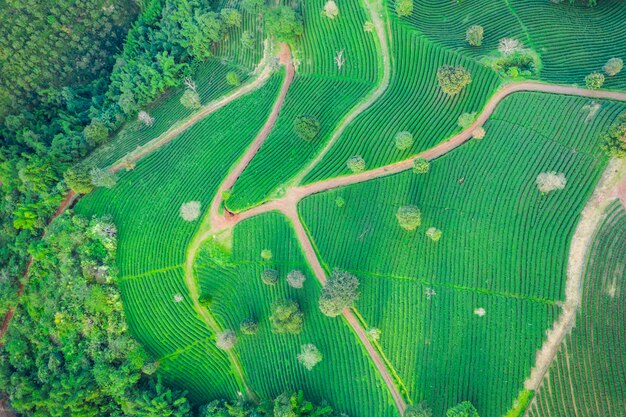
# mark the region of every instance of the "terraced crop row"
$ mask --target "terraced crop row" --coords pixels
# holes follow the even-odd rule
[[[110,142],[99,148],[87,158],[86,163],[95,165],[103,168],[112,164],[140,146],[159,136],[177,123],[189,116],[195,111],[185,107],[180,103],[180,99],[184,92],[184,88],[169,90],[145,110],[155,119],[153,126],[144,126],[136,120],[129,121],[114,137]],[[241,81],[245,81],[249,75],[245,72],[230,65],[221,63],[216,57],[198,65],[198,69],[193,77],[203,105],[225,94],[234,88],[226,82],[226,74],[231,71],[237,72]]]
[[[303,389],[307,397],[319,401],[327,401],[337,409],[352,416],[371,417],[398,415],[388,391],[363,348],[342,318],[330,318],[322,315],[317,304],[320,287],[303,256],[290,224],[279,213],[269,213],[240,223],[235,228],[232,239],[232,253],[217,251],[211,242],[206,243],[195,264],[196,273],[203,293],[211,297],[211,310],[224,325],[237,330],[238,340],[235,349],[244,366],[249,385],[263,398],[274,397],[285,390]],[[297,301],[304,314],[303,331],[299,334],[272,334],[270,324],[271,304],[278,299],[292,299]],[[314,343],[323,354],[323,360],[310,371],[298,363],[297,356],[302,344]],[[288,287],[285,277],[293,269],[300,269],[307,277],[302,290]],[[244,335],[238,331],[240,322],[247,318],[253,318],[259,322],[258,334]],[[278,270],[280,278],[276,286],[267,286],[261,282],[261,273],[266,267]],[[271,249],[273,256],[270,261],[262,261],[260,254],[263,249]]]
[[[352,156],[359,155],[365,160],[367,169],[374,168],[400,160],[438,144],[461,129],[457,124],[458,117],[463,113],[480,111],[500,82],[494,72],[457,53],[442,48],[427,40],[424,36],[392,19],[392,75],[390,85],[383,96],[351,124],[330,151],[304,179],[305,184],[323,179],[350,174],[345,162]],[[458,96],[448,97],[438,86],[436,72],[443,65],[462,65],[470,71],[473,80]],[[394,137],[400,131],[409,131],[414,135],[415,143],[405,151],[399,151],[395,146]]]
[[[549,82],[584,85],[584,77],[591,72],[600,71],[607,60],[614,57],[626,58],[626,51],[623,46],[626,41],[626,9],[620,0],[599,1],[595,7],[588,7],[583,0],[573,5],[566,1],[559,4],[541,0],[469,0],[461,2],[452,2],[445,0],[435,0],[426,2],[415,2],[414,14],[402,20],[438,43],[478,60],[496,51],[501,38],[515,38],[540,55],[543,67],[539,78]],[[484,27],[484,38],[482,47],[470,47],[465,40],[465,30],[474,23]],[[617,77],[607,77],[606,88],[626,89],[626,74],[622,72]],[[391,1],[389,11],[394,14],[395,2]]]
[[[225,60],[245,71],[252,71],[263,57],[263,43],[266,37],[264,33],[263,20],[259,14],[246,12],[241,6],[241,2],[237,0],[222,0],[217,8],[220,10],[225,7],[238,9],[242,15],[242,25],[237,28],[229,28],[228,37],[218,46],[216,54],[220,59]],[[252,37],[252,41],[250,45],[243,45],[242,40],[243,33],[247,31],[247,35]]]
[[[625,105],[603,101],[595,116],[588,120],[590,99],[534,93],[517,93],[503,100],[485,126],[488,135],[481,141],[473,141],[432,163],[430,174],[421,175],[407,172],[311,196],[300,202],[299,211],[327,268],[341,267],[363,278],[363,298],[356,304],[368,324],[382,328],[381,345],[409,388],[413,401],[424,398],[441,411],[455,402],[467,399],[478,405],[481,416],[500,416],[510,408],[533,364],[534,351],[539,348],[545,331],[558,312],[556,303],[564,299],[565,274],[570,241],[579,215],[607,162],[599,150],[598,133],[609,126]],[[412,233],[400,228],[395,217],[398,207],[413,203],[421,209],[422,226]],[[568,181],[565,189],[542,195],[535,184],[538,173],[553,171],[564,173]],[[430,226],[443,230],[443,237],[436,243],[424,234]],[[480,317],[473,309],[485,308],[486,317]],[[339,196],[346,202],[341,209],[335,202]],[[427,300],[428,287],[437,294]],[[442,381],[442,375],[452,375],[450,380]]]
[[[117,185],[111,190],[101,188],[82,198],[75,210],[86,215],[111,215],[119,230],[119,248],[117,261],[121,276],[131,276],[180,264],[184,261],[186,248],[200,221],[186,222],[181,218],[179,211],[182,204],[191,201],[200,201],[203,213],[229,169],[255,137],[265,122],[279,90],[282,77],[275,75],[262,88],[232,103],[207,117],[179,136],[175,141],[140,161],[135,170],[121,174]]]
[[[626,211],[617,200],[607,210],[605,219],[598,231],[589,250],[587,264],[584,275],[582,304],[577,315],[574,329],[566,337],[527,414],[528,417],[540,417],[603,416],[610,417],[623,416],[626,409],[626,323],[624,319],[624,298],[626,294]]]

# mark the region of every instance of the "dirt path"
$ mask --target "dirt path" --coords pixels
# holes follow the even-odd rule
[[[620,190],[626,185],[626,160],[611,159],[589,200],[581,213],[581,218],[577,226],[571,242],[568,260],[566,278],[565,301],[559,318],[547,332],[547,337],[541,348],[536,355],[535,365],[529,377],[524,383],[525,388],[535,390],[539,388],[543,379],[567,334],[575,324],[576,314],[581,302],[583,273],[588,257],[588,252],[596,232],[605,216],[605,211],[609,204],[620,196]]]

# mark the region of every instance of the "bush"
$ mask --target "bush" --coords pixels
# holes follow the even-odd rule
[[[557,190],[564,189],[567,183],[566,176],[562,173],[557,173],[553,171],[551,172],[544,172],[539,174],[536,179],[536,183],[538,188],[541,193],[548,193],[552,191]]]
[[[302,271],[298,270],[291,270],[287,275],[287,279],[286,277],[287,282],[291,287],[301,289],[299,288],[303,288],[303,285],[306,279],[306,277]]]
[[[501,76],[512,78],[516,78],[519,76],[529,77],[536,73],[538,69],[540,61],[539,56],[533,51],[529,49],[521,49],[519,50],[514,50],[508,53],[504,53],[492,62],[492,66]]]
[[[186,221],[193,221],[197,219],[200,215],[201,203],[198,201],[191,201],[182,204],[180,208],[180,216]]]
[[[104,187],[110,189],[116,185],[117,179],[115,175],[107,170],[105,170],[98,168],[93,168],[90,172],[91,180],[92,184],[96,187]]]
[[[381,330],[377,328],[369,328],[366,332],[367,337],[372,341],[378,341],[381,335]]]
[[[423,402],[416,405],[412,405],[407,407],[404,412],[403,417],[432,417],[432,410],[426,406],[427,405]]]
[[[603,84],[604,84],[605,78],[604,74],[597,72],[589,74],[585,78],[585,83],[587,88],[593,90],[597,90],[601,88],[602,88]]]
[[[186,108],[191,109],[197,109],[201,107],[201,103],[199,95],[197,92],[189,89],[187,89],[183,94],[180,99],[180,103]]]
[[[298,362],[304,366],[307,370],[311,371],[318,363],[322,361],[323,356],[317,347],[313,344],[306,344],[301,346],[301,352],[297,355]]]
[[[404,17],[409,16],[412,14],[414,5],[413,4],[413,0],[396,0],[396,2],[395,6],[396,12],[399,17]]]
[[[401,151],[403,151],[409,148],[413,145],[414,141],[413,136],[410,132],[406,131],[402,131],[402,132],[397,133],[395,139],[395,146]]]
[[[504,38],[499,40],[498,50],[501,54],[506,55],[512,54],[514,52],[518,51],[524,47],[517,39],[511,38]]]
[[[107,141],[108,137],[108,130],[105,125],[101,122],[97,120],[93,120],[83,131],[84,136],[87,141],[90,145],[95,146],[99,145]]]
[[[269,9],[265,16],[266,28],[268,32],[271,36],[275,37],[278,42],[293,42],[298,37],[302,35],[304,30],[301,16],[296,13],[293,9],[287,6],[280,6]]]
[[[364,160],[361,156],[357,155],[350,157],[346,163],[349,170],[354,173],[359,173],[365,171],[366,165],[366,164]]]
[[[263,249],[261,252],[261,258],[266,261],[268,261],[272,259],[273,255],[272,251],[269,249]]]
[[[294,121],[293,128],[296,134],[302,139],[306,141],[311,141],[319,134],[320,130],[320,125],[316,118],[312,116],[301,115],[297,117]]]
[[[618,117],[616,122],[609,128],[608,132],[601,134],[602,142],[601,149],[611,157],[623,158],[626,157],[626,113],[623,113]]]
[[[272,306],[272,313],[270,317],[270,321],[272,328],[272,332],[278,334],[296,334],[300,333],[303,325],[303,314],[300,310],[298,304],[292,300],[278,300]]]
[[[475,407],[469,401],[465,401],[447,410],[446,417],[480,417]]]
[[[323,314],[331,317],[335,317],[341,314],[344,308],[352,307],[354,302],[359,296],[358,290],[359,282],[357,277],[346,271],[335,269],[327,282],[322,289],[319,301],[319,307]]]
[[[251,318],[247,318],[240,323],[240,330],[242,334],[247,335],[252,335],[257,333],[258,331],[258,322]]]
[[[462,129],[466,129],[472,125],[472,123],[476,120],[477,112],[469,113],[466,112],[459,116],[458,120],[458,124]]]
[[[70,168],[64,172],[64,179],[68,187],[78,194],[86,194],[90,192],[94,189],[94,185],[92,183],[92,179],[90,174],[86,168],[81,166],[75,166],[77,167]]]
[[[279,275],[278,271],[273,269],[267,269],[262,272],[261,277],[262,282],[266,285],[272,286],[276,285],[278,281]]]
[[[232,329],[227,329],[217,335],[216,341],[216,345],[219,349],[223,350],[227,350],[232,349],[235,345],[237,338],[235,333]]]
[[[155,122],[155,119],[151,116],[145,111],[140,111],[137,118],[139,122],[148,127],[152,126]]]
[[[484,128],[482,127],[476,127],[472,132],[472,138],[479,140],[481,140],[484,138],[486,133]]]
[[[229,72],[228,72],[226,76],[227,83],[232,86],[238,86],[240,85],[240,81],[237,73],[233,71]]]
[[[473,25],[468,28],[466,32],[466,39],[469,45],[472,46],[480,47],[482,44],[484,29],[481,25]]]
[[[624,64],[622,59],[618,58],[612,58],[607,61],[607,62],[603,67],[604,72],[608,76],[614,76],[618,74],[623,68]]]
[[[430,168],[430,162],[426,159],[422,157],[418,157],[420,158],[416,158],[413,162],[413,172],[417,174],[425,174],[429,172]]]
[[[444,65],[438,69],[437,74],[438,83],[444,92],[449,95],[453,96],[461,92],[465,86],[471,82],[471,75],[464,67],[460,66],[455,67],[447,65]]]
[[[340,196],[339,196],[335,198],[335,203],[338,208],[342,208],[345,207],[346,202],[344,198]]]
[[[336,18],[339,14],[339,10],[337,4],[332,0],[328,0],[324,6],[323,11],[323,15],[332,20],[332,19]]]
[[[436,242],[441,239],[442,235],[442,231],[441,230],[434,227],[430,227],[426,232],[426,236],[430,238],[432,241]]]
[[[396,213],[396,217],[399,224],[403,229],[410,231],[414,230],[421,225],[421,213],[418,207],[414,205],[407,205],[399,208]]]

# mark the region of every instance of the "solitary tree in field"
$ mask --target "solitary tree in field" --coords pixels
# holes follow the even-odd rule
[[[414,141],[413,136],[410,132],[406,131],[402,131],[402,132],[397,133],[395,137],[395,146],[399,149],[397,150],[403,151],[409,148],[413,145]]]
[[[468,401],[464,401],[451,408],[446,411],[446,417],[480,417],[475,407]]]
[[[608,76],[614,76],[618,74],[623,69],[624,63],[622,59],[618,58],[612,58],[607,61],[607,62],[603,67],[604,72]]]
[[[201,205],[199,201],[191,201],[182,204],[180,208],[180,216],[186,221],[193,221],[197,219],[200,215],[200,211]]]
[[[267,269],[262,272],[261,277],[262,282],[266,285],[273,286],[277,284],[279,275],[278,271],[273,269]]]
[[[345,199],[343,197],[339,196],[335,199],[335,203],[338,208],[342,208],[345,207],[346,203]]]
[[[458,119],[458,124],[462,129],[466,129],[471,126],[474,121],[475,121],[477,113],[475,112],[469,113],[468,112],[461,114]]]
[[[304,315],[300,310],[298,304],[292,300],[278,300],[272,306],[272,314],[270,317],[270,321],[272,328],[272,332],[278,334],[296,334],[300,333],[302,328]]]
[[[272,251],[269,249],[263,249],[261,252],[261,258],[266,261],[268,261],[272,259],[273,255]]]
[[[194,90],[186,89],[180,99],[180,103],[186,108],[195,110],[201,107],[200,97],[198,93]]]
[[[596,90],[601,89],[604,83],[605,79],[605,75],[599,72],[595,72],[590,74],[585,77],[585,83],[587,88],[592,90]]]
[[[366,164],[364,159],[359,155],[355,155],[355,156],[350,157],[346,163],[349,170],[354,173],[359,173],[364,171],[366,167]]]
[[[242,334],[247,335],[252,335],[257,333],[258,329],[258,325],[257,321],[251,318],[246,318],[248,319],[243,320],[240,325],[240,330]]]
[[[303,285],[306,279],[306,277],[302,271],[298,270],[291,270],[287,275],[287,279],[286,277],[287,282],[291,287],[299,289],[304,287],[303,286]]]
[[[564,173],[557,173],[553,171],[551,172],[544,172],[539,174],[536,179],[536,183],[538,188],[540,192],[545,194],[550,192],[556,190],[564,189],[567,183]]]
[[[447,65],[444,65],[438,69],[437,74],[438,83],[444,92],[449,95],[453,96],[461,92],[465,86],[471,82],[471,75],[464,67],[460,66],[455,67]]]
[[[314,116],[306,115],[299,115],[294,121],[293,128],[295,133],[302,139],[306,141],[310,141],[314,139],[319,133],[321,128],[320,124]]]
[[[483,126],[475,128],[472,132],[472,138],[479,140],[482,140],[485,136],[486,133],[484,128],[482,127]]]
[[[422,157],[418,157],[420,158],[416,158],[413,162],[413,172],[417,174],[425,174],[429,172],[430,168],[430,162],[426,159]]]
[[[358,290],[359,282],[357,277],[346,271],[335,269],[331,276],[322,289],[319,301],[319,307],[323,314],[332,317],[340,315],[343,309],[351,307],[359,295]]]
[[[377,328],[369,328],[366,332],[367,337],[372,341],[378,341],[380,338],[381,334],[381,330]]]
[[[92,184],[97,187],[103,187],[111,189],[116,185],[117,181],[116,175],[107,170],[102,169],[98,168],[93,168],[90,172],[91,180]]]
[[[219,349],[224,350],[228,350],[232,349],[235,345],[236,341],[236,335],[234,331],[230,329],[227,329],[217,335],[216,341],[216,345]]]
[[[151,116],[145,111],[140,111],[138,114],[138,121],[148,127],[152,126],[155,122],[155,119]]]
[[[441,230],[434,227],[430,227],[426,232],[426,236],[429,237],[432,241],[436,242],[441,239],[442,235],[443,234]]]
[[[317,347],[313,344],[306,344],[301,346],[301,352],[297,355],[298,362],[304,366],[307,370],[311,371],[318,363],[322,361],[323,356]]]
[[[414,6],[413,4],[413,0],[396,0],[395,9],[396,7],[396,12],[399,17],[404,17],[409,16],[412,14]]]
[[[232,71],[227,73],[226,78],[228,84],[235,87],[240,85],[240,81],[238,76],[236,72]]]
[[[407,407],[402,417],[432,417],[432,410],[423,402],[413,405]]]
[[[518,50],[522,48],[522,44],[516,39],[512,38],[504,38],[500,39],[498,48],[499,52],[505,55],[509,55]]]
[[[332,20],[338,16],[339,14],[339,10],[337,4],[332,0],[328,0],[324,6],[323,11],[322,13],[328,18]]]
[[[341,71],[342,67],[344,66],[346,61],[345,58],[344,54],[344,50],[340,50],[342,51],[337,51],[334,60],[339,71]]]
[[[421,224],[421,212],[417,206],[413,205],[407,205],[399,208],[396,213],[396,216],[399,226],[408,231],[416,230]]]
[[[370,33],[374,31],[375,27],[375,25],[370,21],[366,21],[364,24],[363,29],[365,32]]]
[[[478,47],[482,45],[483,36],[484,32],[484,28],[479,25],[473,25],[468,28],[466,32],[466,39],[469,45]]]

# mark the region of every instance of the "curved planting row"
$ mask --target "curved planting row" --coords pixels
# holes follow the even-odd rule
[[[479,112],[500,82],[494,72],[459,54],[437,46],[418,33],[392,20],[392,37],[393,67],[390,85],[384,95],[349,126],[334,146],[313,170],[305,177],[304,182],[309,183],[332,177],[350,174],[345,162],[352,156],[358,155],[364,158],[367,170],[401,160],[435,145],[461,130],[457,123],[458,117],[465,112]],[[472,81],[460,94],[449,98],[437,84],[437,69],[444,65],[462,65],[471,72]],[[412,146],[402,151],[395,147],[395,135],[402,131],[410,131],[415,140]]]
[[[237,331],[235,350],[243,365],[250,386],[262,397],[274,397],[285,390],[302,389],[307,397],[318,401],[327,400],[334,408],[351,416],[372,417],[398,415],[388,392],[364,350],[341,317],[331,318],[324,316],[319,310],[317,303],[320,287],[304,258],[291,226],[279,213],[269,213],[246,221],[236,225],[232,238],[232,251],[219,248],[215,242],[207,241],[196,261],[195,268],[202,293],[210,297],[212,311],[224,325]],[[303,330],[298,334],[273,334],[269,318],[273,301],[294,299],[304,314]],[[297,357],[303,344],[314,344],[323,355],[322,361],[309,370],[299,363]],[[307,276],[302,289],[291,288],[286,281],[286,274],[296,268]],[[241,334],[239,324],[248,317],[258,321],[258,332],[252,335]],[[260,274],[267,269],[278,270],[278,282],[274,285],[264,285]],[[260,255],[265,248],[271,250],[272,258],[266,261]]]
[[[623,416],[626,406],[626,323],[623,319],[625,314],[626,279],[626,211],[617,200],[607,209],[606,216],[590,247],[584,277],[582,304],[577,315],[574,329],[566,337],[539,390],[527,413],[529,417],[607,416],[614,417]]]
[[[326,265],[347,269],[362,278],[362,298],[357,304],[368,325],[382,328],[381,345],[407,386],[414,401],[425,399],[440,413],[458,401],[471,400],[478,408],[481,416],[502,416],[512,405],[534,362],[534,351],[540,348],[545,333],[559,312],[558,302],[564,299],[565,274],[570,241],[581,212],[607,162],[600,152],[598,136],[626,107],[614,102],[599,102],[601,108],[589,119],[590,99],[534,93],[515,93],[501,103],[485,126],[488,135],[481,141],[473,141],[432,163],[428,174],[403,173],[307,197],[299,204],[300,213]],[[398,207],[414,204],[421,208],[421,226],[413,232],[401,229],[396,218]],[[567,183],[564,189],[542,194],[535,183],[540,172],[564,173]],[[439,241],[433,241],[425,232],[433,226],[444,233]]]
[[[259,151],[233,187],[232,194],[226,204],[231,211],[240,211],[255,205],[273,196],[280,196],[284,186],[300,171],[305,164],[313,158],[332,134],[334,128],[345,114],[361,99],[365,96],[372,86],[370,82],[360,82],[341,79],[329,79],[311,75],[296,77],[289,91],[279,117],[272,131]],[[294,131],[294,121],[301,115],[312,116],[321,124],[319,134],[311,141],[302,140]]]
[[[369,21],[368,13],[362,1],[353,1],[347,2],[337,1],[338,15],[332,19],[322,13],[328,0],[310,0],[302,3],[305,26],[305,31],[295,56],[300,62],[299,71],[303,74],[318,74],[331,77],[339,77],[372,82],[376,82],[381,75],[378,69],[380,60],[379,51],[376,45],[376,34],[374,30],[365,31],[365,22]],[[343,51],[341,56],[345,62],[340,68],[337,63],[337,57]]]
[[[223,0],[217,9],[228,8],[234,8],[240,10],[242,17],[242,23],[240,27],[236,28],[231,28],[228,33],[228,38],[218,46],[216,55],[243,70],[252,71],[262,58],[264,50],[263,45],[265,38],[263,27],[263,19],[259,14],[248,12],[241,7],[241,1],[235,0]],[[243,38],[249,38],[243,42]]]
[[[154,118],[154,124],[150,126],[145,126],[137,120],[133,120],[125,124],[117,134],[112,138],[110,142],[94,151],[95,152],[86,159],[85,164],[91,164],[104,168],[112,164],[130,152],[152,140],[168,130],[178,122],[186,118],[196,111],[185,107],[181,104],[180,99],[184,92],[184,88],[169,90],[145,110]],[[234,70],[242,81],[248,77],[247,73],[234,67],[221,63],[216,57],[198,65],[198,68],[192,78],[195,82],[197,91],[203,105],[225,94],[234,88],[226,81],[226,74]]]
[[[135,275],[183,263],[187,246],[200,221],[184,221],[180,213],[181,204],[197,200],[201,206],[200,215],[207,208],[224,176],[263,126],[279,91],[282,77],[274,76],[260,89],[232,103],[207,117],[183,133],[173,142],[140,161],[133,171],[122,173],[114,189],[101,188],[81,199],[76,208],[77,212],[87,215],[111,215],[118,228],[119,248],[117,261],[121,276]]]

